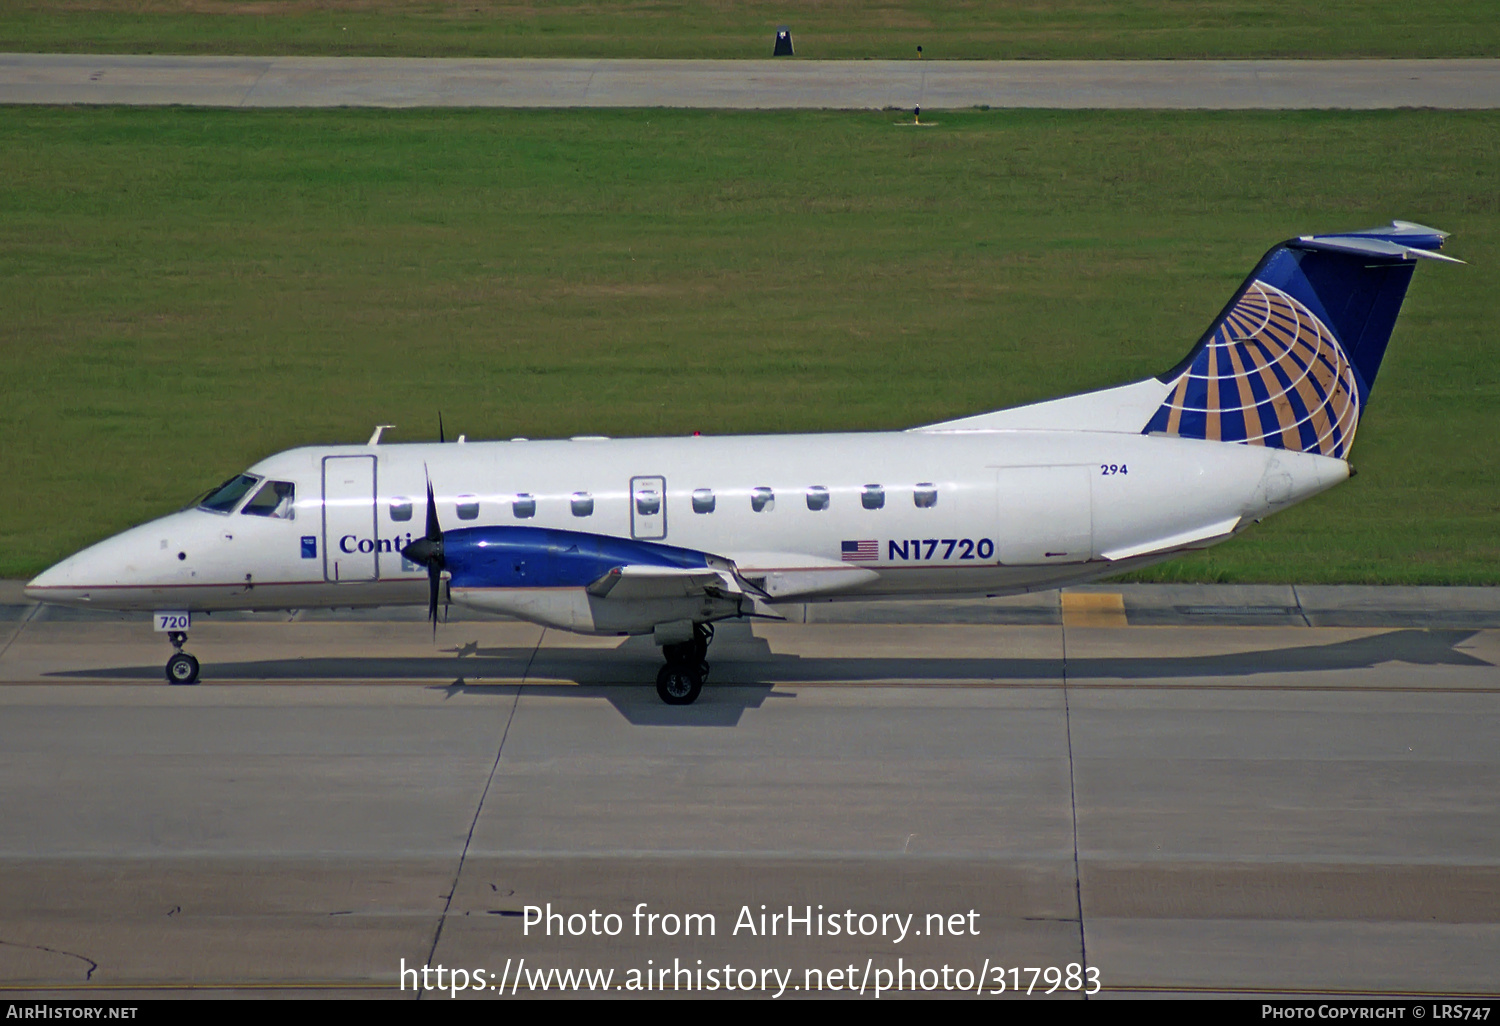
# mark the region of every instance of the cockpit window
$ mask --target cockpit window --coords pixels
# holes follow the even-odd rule
[[[293,483],[281,481],[267,481],[240,512],[246,515],[254,515],[286,520],[294,519],[295,496]]]
[[[225,482],[211,492],[199,503],[198,508],[218,513],[230,513],[249,490],[262,479],[250,474],[241,474]]]

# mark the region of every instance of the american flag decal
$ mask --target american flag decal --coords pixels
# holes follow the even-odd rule
[[[878,541],[872,540],[841,541],[841,555],[843,561],[872,561],[878,559]]]

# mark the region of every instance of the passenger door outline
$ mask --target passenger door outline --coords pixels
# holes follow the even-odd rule
[[[376,456],[325,456],[322,461],[323,493],[323,545],[325,581],[340,583],[375,581],[378,577]],[[340,541],[352,537],[353,552],[346,551]]]

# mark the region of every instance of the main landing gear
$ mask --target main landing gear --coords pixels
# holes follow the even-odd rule
[[[660,698],[668,705],[685,705],[693,703],[698,697],[709,672],[706,653],[714,634],[713,624],[694,624],[694,637],[690,641],[662,646],[666,664],[657,675],[657,690]]]
[[[174,685],[189,685],[197,683],[199,674],[199,662],[195,657],[182,651],[183,646],[187,640],[187,633],[179,631],[168,632],[168,638],[175,650],[175,654],[167,661],[165,669],[167,682]]]

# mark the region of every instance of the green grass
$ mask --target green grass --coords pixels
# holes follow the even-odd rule
[[[710,4],[670,0],[538,3],[511,0],[34,0],[9,0],[0,7],[0,51],[554,57],[768,57],[777,25],[791,27],[799,58],[915,58],[920,45],[929,59],[1030,58],[1359,57],[1474,57],[1500,54],[1500,22],[1493,0],[1161,0],[820,0],[724,0]]]
[[[1472,265],[1420,267],[1353,453],[1358,478],[1200,557],[1175,561],[1150,575],[1173,580],[1476,583],[1500,581],[1500,496],[1493,448],[1500,394],[1494,331],[1500,306],[1500,112],[1249,113],[944,112],[933,129],[895,127],[895,113],[583,111],[258,111],[2,108],[0,124],[0,576],[28,575],[86,543],[169,510],[263,455],[302,443],[364,441],[374,423],[397,423],[391,441],[432,438],[440,410],[450,432],[486,437],[898,428],[1141,378],[1175,364],[1269,245],[1290,235],[1414,219],[1455,232],[1449,250]]]

